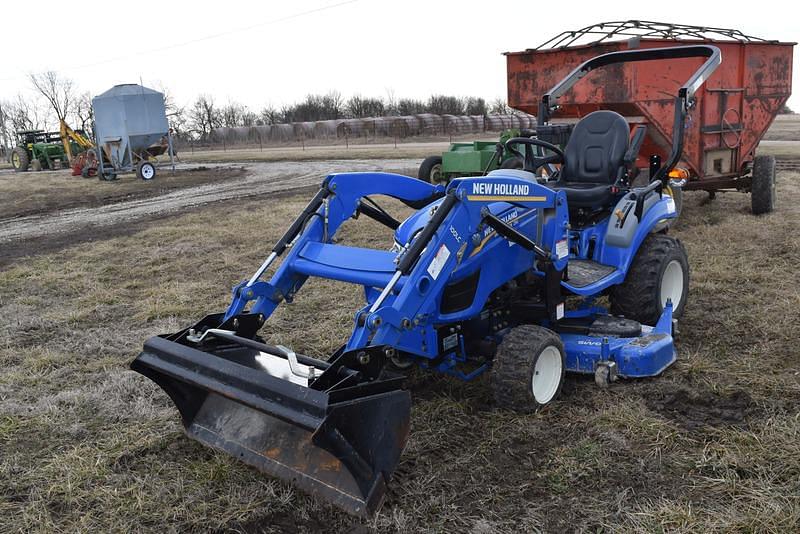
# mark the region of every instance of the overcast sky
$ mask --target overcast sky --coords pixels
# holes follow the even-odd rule
[[[288,2],[267,1],[249,2],[196,0],[192,2],[145,1],[117,2],[85,0],[79,3],[47,2],[10,2],[4,4],[0,41],[5,52],[0,63],[0,98],[5,99],[30,89],[25,74],[54,69],[73,79],[81,89],[97,94],[116,84],[143,81],[146,86],[167,86],[182,105],[201,93],[213,95],[219,103],[238,100],[256,110],[269,103],[277,107],[300,100],[305,94],[338,90],[344,95],[385,96],[390,89],[398,97],[424,98],[433,93],[482,96],[488,99],[505,96],[506,84],[504,52],[534,47],[558,33],[602,21],[636,19],[736,28],[750,35],[785,41],[800,41],[800,25],[785,1],[732,2],[726,9],[711,1],[680,2],[604,1],[541,2],[529,0],[515,2],[406,0],[315,0]],[[800,110],[800,64],[796,64],[794,75],[795,94],[788,105]],[[60,13],[56,16],[38,16],[34,13]]]

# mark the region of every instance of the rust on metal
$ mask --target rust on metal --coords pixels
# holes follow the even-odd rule
[[[602,42],[585,45],[507,53],[508,102],[511,107],[532,114],[537,113],[541,96],[582,62],[597,55],[632,48],[657,48],[702,43],[714,44],[722,51],[722,64],[698,91],[687,121],[682,166],[690,168],[693,181],[743,175],[753,160],[758,143],[791,93],[793,43],[769,41],[723,40],[708,39],[688,41],[679,39],[642,38],[633,40]],[[632,123],[647,123],[648,129],[637,166],[646,169],[649,156],[657,153],[664,159],[670,151],[674,111],[674,100],[678,89],[702,63],[702,59],[689,58],[664,61],[649,61],[621,64],[593,71],[560,98],[559,109],[552,115],[557,119],[577,119],[599,109],[610,109],[622,114]]]

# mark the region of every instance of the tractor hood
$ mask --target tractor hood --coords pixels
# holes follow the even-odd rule
[[[395,248],[400,248],[409,244],[411,240],[417,233],[423,229],[435,211],[444,199],[439,199],[422,209],[417,211],[412,215],[402,222],[395,232]],[[507,221],[515,219],[528,210],[526,210],[516,207],[506,202],[497,202],[489,205],[489,209],[491,213]]]

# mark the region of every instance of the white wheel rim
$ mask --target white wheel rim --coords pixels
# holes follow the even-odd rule
[[[153,166],[151,165],[144,165],[141,169],[141,173],[143,178],[147,180],[152,179],[154,175],[155,171]]]
[[[677,309],[681,302],[684,286],[684,282],[683,269],[681,263],[677,260],[672,260],[665,269],[661,281],[660,296],[662,308],[665,307],[668,300],[672,300],[673,309]]]
[[[540,354],[535,364],[531,384],[532,393],[536,401],[540,404],[545,404],[551,401],[557,392],[562,376],[562,368],[563,362],[561,353],[555,346],[549,345]]]
[[[438,184],[442,182],[441,169],[441,164],[437,164],[432,166],[430,174],[430,183],[434,184]]]

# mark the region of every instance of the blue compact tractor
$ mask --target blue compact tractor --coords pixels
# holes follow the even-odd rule
[[[711,45],[614,52],[587,61],[543,97],[539,120],[542,133],[557,128],[548,121],[558,97],[591,70],[611,63],[699,56],[706,61],[675,97],[674,145],[668,160],[651,164],[649,185],[632,187],[644,126],[632,130],[622,116],[607,110],[595,111],[571,126],[564,149],[537,136],[510,139],[506,145],[524,161],[524,169],[497,169],[484,176],[453,179],[446,187],[388,173],[347,173],[330,175],[253,276],[235,287],[229,308],[177,333],[150,338],[131,366],[160,385],[178,407],[189,436],[331,501],[353,514],[370,514],[377,509],[408,437],[411,399],[399,370],[413,366],[469,380],[487,372],[498,408],[531,413],[558,397],[566,372],[591,374],[602,387],[617,379],[657,376],[676,360],[672,328],[688,302],[689,266],[683,245],[665,232],[677,212],[672,197],[666,194],[670,171],[681,158],[684,129],[695,91],[720,62],[720,51]],[[266,344],[259,333],[279,305],[292,302],[310,276],[351,283],[363,288],[365,305],[354,313],[351,337],[326,361],[295,353],[291,348]],[[394,230],[394,246],[376,250],[333,243],[341,224],[361,214]],[[397,199],[416,211],[405,221],[397,221],[374,200],[379,194]],[[281,259],[269,282],[261,277]]]

